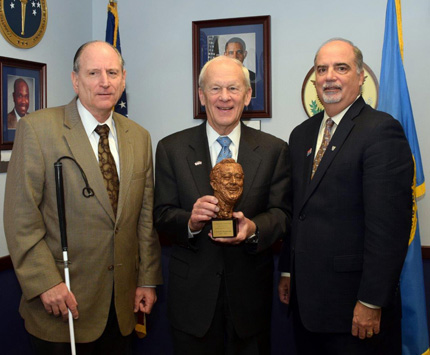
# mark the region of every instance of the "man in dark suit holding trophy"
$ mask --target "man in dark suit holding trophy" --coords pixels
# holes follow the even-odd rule
[[[199,94],[201,102],[206,108],[207,121],[199,126],[182,131],[165,138],[159,142],[156,155],[156,176],[154,222],[159,233],[166,235],[173,241],[169,269],[168,312],[176,354],[266,354],[270,353],[270,323],[272,292],[273,262],[271,246],[275,241],[289,233],[291,210],[289,202],[290,186],[290,168],[287,144],[279,139],[241,124],[240,119],[244,108],[251,101],[251,90],[248,70],[236,59],[220,56],[206,63],[199,76]],[[232,215],[237,219],[237,235],[231,238],[214,238],[210,232],[212,219],[216,218],[219,208],[218,201],[211,186],[209,175],[218,158],[231,157],[242,166],[244,175],[243,192]]]

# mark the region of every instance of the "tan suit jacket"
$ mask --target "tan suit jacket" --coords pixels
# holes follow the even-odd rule
[[[106,325],[113,289],[115,294],[115,306],[122,335],[131,334],[136,323],[133,308],[136,285],[156,285],[162,282],[161,270],[160,245],[152,226],[153,186],[152,153],[150,136],[145,129],[121,115],[114,113],[113,118],[117,130],[120,161],[120,187],[118,208],[116,221],[97,161],[81,121],[74,98],[67,106],[41,110],[19,120],[12,156],[9,165],[6,186],[4,216],[6,237],[10,253],[23,293],[20,308],[28,332],[42,339],[58,342],[69,342],[68,324],[46,313],[39,296],[43,292],[63,281],[63,259],[59,230],[55,188],[54,163],[62,156],[71,156],[81,165],[96,196],[88,198],[83,197],[82,191],[85,185],[78,167],[70,160],[63,160],[63,169],[70,268],[71,289],[77,299],[80,316],[75,323],[76,342],[92,342],[101,335]]]

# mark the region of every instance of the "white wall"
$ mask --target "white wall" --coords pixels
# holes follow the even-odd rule
[[[220,0],[213,2],[190,0],[186,1],[168,0],[124,1],[118,0],[122,49],[128,73],[127,85],[129,116],[147,128],[152,135],[154,149],[159,140],[168,134],[202,122],[192,118],[192,21],[247,16],[271,15],[272,73],[272,119],[262,119],[262,130],[287,140],[292,129],[306,118],[301,102],[301,88],[305,76],[312,65],[315,52],[322,42],[332,37],[343,37],[351,40],[363,50],[365,60],[379,80],[385,19],[386,1],[363,0],[347,7],[343,0],[327,0],[323,2],[316,0],[299,1],[283,0]],[[425,174],[430,182],[430,154],[430,141],[425,135],[430,133],[430,122],[427,103],[430,97],[428,64],[430,56],[430,4],[428,0],[403,1],[403,27],[405,67],[423,159]],[[424,198],[419,204],[422,245],[430,245],[430,198]],[[104,11],[106,0],[94,0],[94,38],[104,38],[105,20]]]
[[[37,62],[47,63],[47,103],[49,107],[61,105],[70,101],[74,97],[74,92],[70,80],[70,74],[72,70],[73,58],[75,52],[79,45],[87,41],[92,39],[92,8],[88,4],[88,0],[62,1],[48,1],[48,22],[46,31],[44,37],[38,45],[30,49],[22,49],[11,46],[0,34],[0,56],[22,59]],[[0,176],[0,257],[9,254],[5,240],[3,228],[3,209],[4,193],[6,174],[2,173]],[[2,156],[9,152],[1,151]]]
[[[351,40],[363,50],[365,60],[379,79],[385,17],[386,1],[363,0],[359,3],[355,2],[353,10],[341,0],[312,0],[302,1],[280,0],[220,0],[213,2],[190,0],[162,0],[128,1],[118,0],[122,51],[126,61],[129,116],[149,130],[152,136],[154,150],[159,140],[169,134],[202,122],[192,118],[192,21],[236,17],[271,15],[272,73],[272,119],[261,119],[263,130],[286,140],[294,127],[307,118],[301,104],[301,88],[305,75],[311,67],[316,50],[322,42],[332,37],[343,37]],[[49,17],[47,33],[41,43],[33,49],[27,51],[15,49],[0,38],[1,55],[39,61],[48,62],[48,106],[66,103],[73,94],[69,81],[70,63],[77,46],[88,39],[105,39],[107,0],[92,0],[92,10],[84,8],[85,0],[72,2],[49,1]],[[429,81],[428,59],[430,55],[430,3],[426,0],[404,1],[402,10],[405,66],[426,177],[430,180],[430,154],[430,140],[424,135],[430,133],[430,122],[427,118],[427,102],[430,92],[427,85]],[[422,245],[430,245],[430,199],[424,198],[419,204]],[[0,256],[8,254],[3,243],[4,237],[0,229]],[[0,203],[3,199],[4,174],[0,174]]]

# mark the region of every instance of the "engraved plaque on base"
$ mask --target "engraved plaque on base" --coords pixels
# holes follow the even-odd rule
[[[233,219],[213,219],[212,222],[212,234],[213,238],[231,238],[236,237],[236,218],[231,218]]]

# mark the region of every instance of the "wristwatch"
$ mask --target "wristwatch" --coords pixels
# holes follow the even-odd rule
[[[250,244],[258,244],[259,240],[259,233],[258,226],[257,226],[254,234],[253,234],[247,238],[246,237],[245,243]]]

